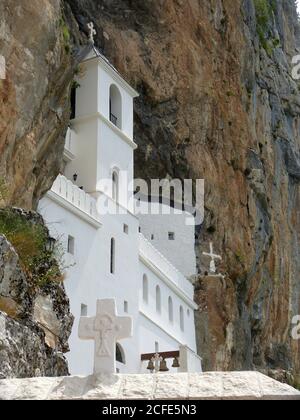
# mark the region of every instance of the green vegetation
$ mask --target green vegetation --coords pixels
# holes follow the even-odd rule
[[[6,200],[8,196],[8,189],[7,184],[3,178],[1,176],[0,178],[0,204]]]
[[[270,39],[270,24],[273,14],[276,10],[276,2],[273,0],[254,0],[255,9],[256,13],[257,27],[257,31],[261,44],[268,54],[271,55],[274,49],[280,46],[280,40],[277,38]]]
[[[73,80],[72,84],[71,88],[72,86],[72,89],[75,89],[80,88],[81,85],[75,80]]]
[[[245,262],[245,258],[243,256],[240,252],[236,253],[235,252],[235,257],[237,261],[240,265],[244,266]]]
[[[32,279],[33,283],[41,286],[53,281],[63,281],[60,264],[56,259],[62,257],[60,246],[57,244],[53,247],[49,246],[49,238],[47,229],[43,225],[27,220],[25,216],[18,211],[6,208],[0,211],[0,234],[4,234],[16,251],[19,257],[22,267],[28,276]]]
[[[62,35],[64,42],[65,49],[67,53],[69,53],[71,49],[70,43],[71,39],[71,37],[69,29],[66,23],[62,17],[60,20],[60,25],[62,33]]]

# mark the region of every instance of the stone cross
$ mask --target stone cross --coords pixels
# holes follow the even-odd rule
[[[151,361],[154,363],[154,369],[155,373],[158,373],[160,370],[160,364],[163,360],[163,359],[157,352],[154,357],[153,357]]]
[[[96,316],[91,318],[87,317],[81,317],[79,324],[79,337],[83,340],[95,340],[94,357],[94,375],[105,373],[111,374],[116,373],[116,345],[117,341],[133,336],[133,325],[131,317],[119,317],[117,314],[115,299],[97,300],[97,307]]]
[[[94,45],[95,41],[94,42],[94,37],[97,33],[94,27],[94,23],[93,22],[89,22],[87,26],[89,30],[89,39],[90,43]]]
[[[214,254],[213,247],[213,243],[210,243],[210,253],[203,252],[203,255],[211,258],[210,267],[210,273],[215,274],[216,274],[217,270],[216,267],[215,260],[222,260],[222,257],[216,254]]]

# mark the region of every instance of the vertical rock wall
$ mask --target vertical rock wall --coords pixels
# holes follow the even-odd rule
[[[50,279],[46,282],[37,282],[25,269],[13,247],[4,236],[0,234],[0,378],[20,378],[40,376],[63,376],[68,375],[68,367],[64,354],[69,350],[68,341],[71,331],[73,320],[69,307],[69,301],[65,293],[63,283]],[[35,213],[22,213],[23,217],[35,224],[39,223],[43,226],[40,218]],[[52,261],[44,262],[51,267]]]

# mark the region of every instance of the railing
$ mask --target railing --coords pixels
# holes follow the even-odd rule
[[[193,300],[194,292],[194,288],[190,281],[177,269],[169,262],[169,260],[160,253],[141,233],[140,235],[140,253],[147,259],[175,284],[179,288],[187,294],[189,298]]]
[[[72,182],[62,175],[59,175],[55,181],[52,187],[51,191],[53,192],[73,205],[89,216],[98,221],[100,221],[100,217],[97,211],[96,199],[95,199],[84,191],[72,183]]]
[[[118,120],[118,119],[114,114],[110,113],[110,121],[116,126],[117,126]]]

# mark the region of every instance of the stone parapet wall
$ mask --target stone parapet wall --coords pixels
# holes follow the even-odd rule
[[[122,375],[108,375],[84,377],[44,378],[17,380],[6,380],[0,381],[0,400],[109,400],[113,399],[120,400],[252,400],[300,400],[300,393],[288,385],[282,384],[257,372],[245,372],[219,373],[194,374]]]

